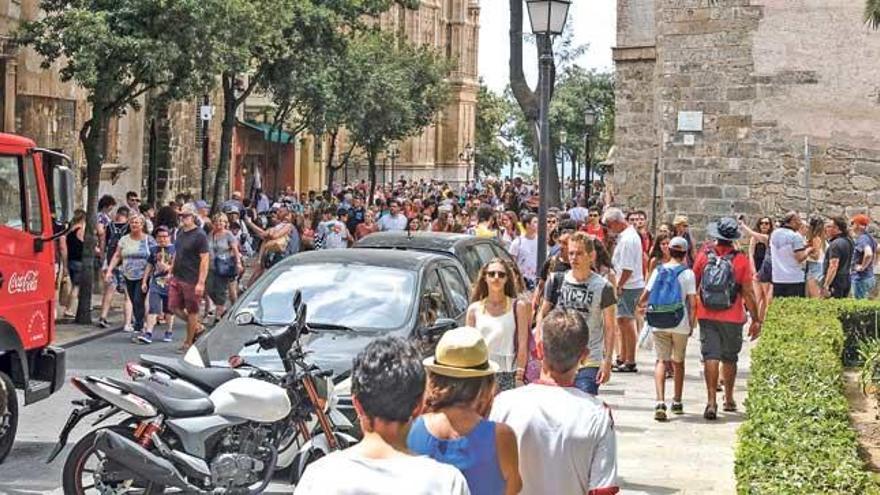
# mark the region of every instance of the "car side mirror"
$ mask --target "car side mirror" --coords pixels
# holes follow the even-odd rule
[[[438,318],[432,325],[421,328],[420,337],[432,340],[438,340],[447,331],[457,328],[459,325],[456,320],[448,318]]]
[[[255,320],[254,314],[250,312],[247,311],[236,314],[234,320],[236,325],[245,326],[254,324]]]

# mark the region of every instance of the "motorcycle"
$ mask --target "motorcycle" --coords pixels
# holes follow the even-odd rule
[[[105,377],[73,377],[72,382],[87,398],[73,402],[79,407],[72,412],[59,436],[59,441],[49,458],[50,463],[63,448],[70,432],[84,417],[102,411],[94,426],[121,412],[130,415],[121,424],[95,429],[75,443],[63,468],[63,493],[80,495],[91,489],[101,493],[163,493],[167,486],[194,493],[217,493],[256,494],[262,492],[272,479],[276,470],[279,448],[287,448],[291,438],[322,439],[328,451],[347,446],[355,440],[338,431],[324,412],[328,396],[319,395],[316,382],[329,374],[307,363],[298,339],[309,330],[305,323],[305,307],[298,292],[294,296],[294,321],[276,334],[260,325],[253,313],[243,312],[236,316],[236,324],[261,327],[259,334],[244,345],[277,350],[286,371],[281,377],[252,366],[236,355],[232,359],[237,366],[256,370],[251,376],[237,376],[221,383],[207,396],[170,394],[158,380],[125,382]],[[307,422],[316,415],[322,437],[312,438]]]

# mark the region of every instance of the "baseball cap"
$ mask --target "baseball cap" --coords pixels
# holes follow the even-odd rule
[[[674,249],[678,251],[688,251],[688,243],[686,239],[682,237],[678,236],[671,239],[669,243],[669,249]]]
[[[196,210],[197,209],[201,209],[208,208],[208,204],[206,201],[202,200],[198,200],[194,202]]]
[[[341,207],[337,209],[336,214],[338,216],[344,215],[348,215],[349,214],[349,210],[343,207]]]
[[[853,224],[855,224],[863,226],[868,226],[870,223],[870,219],[867,215],[863,214],[858,214],[854,216],[853,216],[851,220]]]

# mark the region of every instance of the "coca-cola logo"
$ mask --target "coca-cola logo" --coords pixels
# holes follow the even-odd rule
[[[11,294],[36,292],[38,285],[38,272],[34,270],[32,270],[22,273],[13,273],[10,278],[8,284],[8,292]]]

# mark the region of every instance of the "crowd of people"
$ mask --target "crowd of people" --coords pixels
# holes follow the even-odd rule
[[[612,194],[597,182],[591,193],[547,214],[547,261],[538,266],[537,189],[519,178],[487,181],[456,188],[440,181],[400,181],[370,191],[364,182],[321,192],[297,193],[288,188],[272,200],[259,189],[247,198],[237,191],[217,208],[184,194],[161,208],[141,203],[136,192],[128,193],[122,206],[110,195],[99,199],[97,260],[105,287],[99,325],[105,326],[115,294],[125,294],[125,330],[141,343],[152,343],[157,325],[164,325],[163,340],[172,341],[174,316],[188,321],[182,351],[204,330],[205,319],[218,318],[243,288],[284,257],[308,250],[348,248],[365,236],[378,231],[456,232],[495,239],[510,252],[510,260],[495,258],[484,265],[476,278],[464,326],[443,335],[433,357],[422,362],[412,344],[390,338],[374,341],[355,360],[351,387],[365,440],[310,466],[296,493],[395,493],[392,487],[406,487],[406,493],[609,493],[617,492],[615,440],[611,414],[598,397],[613,373],[639,373],[635,353],[654,347],[655,420],[666,421],[685,412],[683,393],[687,344],[697,328],[707,397],[702,417],[712,421],[722,413],[738,411],[734,390],[743,333],[757,339],[773,297],[869,297],[874,290],[877,243],[868,231],[871,220],[865,215],[803,218],[794,210],[776,218],[764,216],[749,225],[745,216],[719,218],[700,228],[707,235],[698,242],[684,214],[651,230],[644,211],[617,208]],[[61,244],[62,264],[73,283],[67,310],[73,310],[82,267],[86,213],[79,211]],[[672,379],[671,401],[667,401],[666,381]]]

